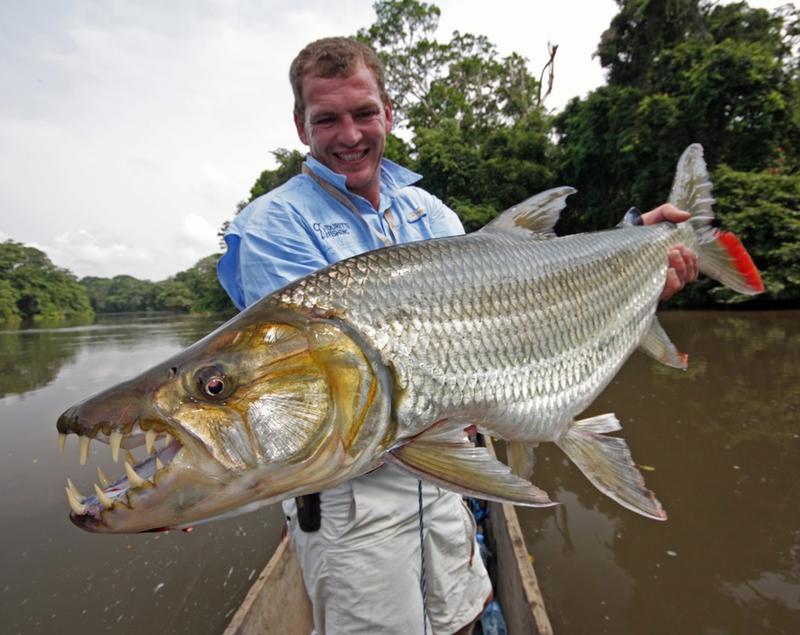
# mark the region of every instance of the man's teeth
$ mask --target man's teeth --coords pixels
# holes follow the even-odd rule
[[[339,153],[338,155],[341,160],[346,161],[356,161],[362,159],[366,154],[366,149],[365,151],[346,153]]]

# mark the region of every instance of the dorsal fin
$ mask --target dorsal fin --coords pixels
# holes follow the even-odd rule
[[[575,188],[563,186],[541,192],[506,210],[481,229],[481,231],[507,231],[531,233],[535,234],[539,237],[551,237],[555,236],[554,228],[559,218],[561,210],[566,206],[566,197],[576,192]]]

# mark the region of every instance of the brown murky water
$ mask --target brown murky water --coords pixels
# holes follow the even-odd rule
[[[101,389],[126,378],[181,349],[211,330],[217,324],[203,319],[121,317],[83,328],[0,332],[0,589],[0,633],[161,633],[219,634],[276,546],[283,525],[280,510],[276,508],[196,527],[193,532],[131,535],[92,535],[70,524],[63,485],[69,475],[83,493],[91,492],[98,464],[110,475],[119,474],[106,445],[94,444],[88,466],[80,466],[75,438],[68,440],[64,457],[58,454],[54,421],[63,409]]]
[[[644,472],[648,486],[656,492],[670,516],[666,523],[653,522],[629,512],[599,494],[553,444],[538,449],[535,482],[564,504],[553,510],[520,510],[520,516],[555,633],[708,634],[800,633],[800,337],[800,311],[751,313],[666,313],[660,319],[678,347],[689,354],[690,369],[686,373],[666,368],[637,353],[591,409],[591,413],[616,412],[635,461],[651,471]]]
[[[636,461],[649,469],[645,476],[671,516],[665,524],[642,519],[601,496],[553,446],[540,448],[535,481],[564,504],[555,510],[520,511],[555,633],[800,633],[800,329],[800,312],[766,313],[668,313],[661,320],[678,345],[691,355],[687,373],[661,367],[640,354],[633,357],[591,412],[616,411]],[[170,355],[212,329],[214,322],[185,318],[118,318],[85,328],[0,332],[0,631],[4,633],[220,633],[275,546],[283,520],[277,508],[197,527],[192,533],[101,536],[82,532],[69,523],[63,487],[68,474],[83,491],[90,491],[97,463],[116,474],[106,447],[96,443],[88,467],[78,466],[78,450],[72,438],[63,458],[57,452],[55,420],[65,407]]]

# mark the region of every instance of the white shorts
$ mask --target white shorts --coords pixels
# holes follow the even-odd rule
[[[294,500],[284,501],[284,508],[289,518],[289,531],[303,572],[304,582],[313,606],[315,629],[319,635],[360,634],[405,634],[423,632],[423,601],[420,589],[420,556],[418,482],[416,478],[394,466],[385,466],[373,473],[354,479],[321,494],[321,529],[307,534],[298,527]],[[429,633],[451,634],[477,618],[491,592],[491,585],[476,544],[474,519],[459,495],[423,482],[424,538]]]

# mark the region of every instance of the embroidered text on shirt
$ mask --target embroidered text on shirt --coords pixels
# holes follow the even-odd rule
[[[320,234],[321,239],[325,239],[332,238],[337,236],[350,234],[350,228],[348,224],[343,222],[329,224],[317,223],[313,223],[313,229]]]

